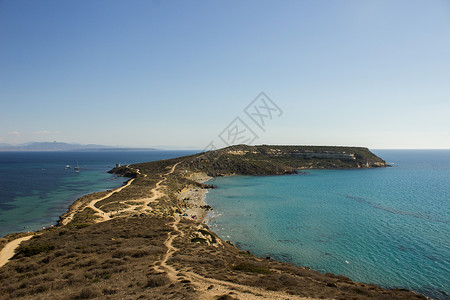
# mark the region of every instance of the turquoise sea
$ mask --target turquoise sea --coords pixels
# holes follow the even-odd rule
[[[251,177],[243,176],[215,178],[208,182],[217,185],[218,189],[210,190],[206,200],[215,210],[209,222],[210,227],[223,238],[258,256],[265,256],[303,266],[308,266],[319,271],[345,275],[353,280],[376,284],[386,287],[399,287],[408,288],[438,299],[450,299],[450,150],[379,150],[374,152],[391,164],[391,168],[348,170],[306,170],[296,175]]]
[[[151,161],[176,157],[193,154],[197,151],[163,151],[153,150],[151,151],[87,151],[35,152],[0,152],[0,237],[12,232],[35,230],[54,225],[62,214],[67,211],[69,205],[79,197],[89,193],[107,190],[121,186],[127,179],[106,173],[118,163],[124,164]],[[74,169],[78,163],[80,169],[78,174]],[[69,164],[72,168],[65,168]]]

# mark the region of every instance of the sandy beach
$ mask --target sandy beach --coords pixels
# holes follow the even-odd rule
[[[203,188],[196,186],[188,186],[178,193],[178,197],[182,203],[186,205],[186,207],[182,209],[182,215],[186,218],[192,218],[199,221],[204,221],[208,213],[208,209],[206,205],[205,199],[208,189]],[[213,178],[203,173],[192,173],[186,177],[190,179],[199,183],[204,183]]]

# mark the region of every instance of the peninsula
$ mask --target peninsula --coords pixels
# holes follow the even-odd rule
[[[172,159],[129,165],[115,168],[109,172],[131,178],[121,187],[113,190],[90,194],[80,198],[71,205],[68,212],[61,216],[57,226],[41,231],[32,238],[21,243],[11,261],[0,268],[0,299],[26,299],[46,298],[69,299],[112,298],[129,299],[411,299],[427,299],[407,289],[386,289],[370,284],[354,282],[345,276],[320,273],[310,269],[255,256],[218,237],[203,221],[207,211],[211,208],[202,201],[207,189],[215,187],[204,183],[212,177],[238,175],[270,175],[293,174],[300,169],[363,168],[386,167],[387,163],[363,147],[271,146],[267,145],[255,146],[237,145],[213,151]],[[23,236],[8,235],[2,239],[3,245]]]

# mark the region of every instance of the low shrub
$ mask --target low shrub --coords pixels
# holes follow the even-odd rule
[[[120,266],[126,263],[122,261],[122,260],[114,258],[113,259],[109,259],[105,261],[102,263],[102,267],[103,269],[107,269],[116,266]]]
[[[118,290],[113,288],[104,288],[103,291],[103,295],[112,295],[116,294]]]
[[[208,236],[208,234],[211,238],[211,242],[213,243],[216,243],[217,241],[216,237],[210,232],[208,230],[200,229],[199,232],[201,232],[204,236]]]
[[[74,297],[74,299],[89,299],[94,298],[100,296],[100,294],[97,290],[92,288],[87,287],[82,290],[81,291],[79,294]]]
[[[139,249],[127,248],[129,249],[124,249],[115,251],[112,256],[114,258],[122,258],[128,256],[136,258],[139,258],[150,255],[150,251]]]
[[[202,243],[206,243],[207,241],[206,239],[198,237],[194,237],[196,238],[192,238],[191,241],[192,242]]]
[[[264,267],[249,263],[240,263],[234,266],[233,265],[233,270],[235,270],[247,272],[263,274],[268,274],[272,272],[268,269]]]
[[[27,262],[29,263],[21,263],[16,265],[15,268],[16,272],[20,273],[24,273],[37,270],[39,269],[39,265],[36,265],[38,264],[31,262],[32,263]]]
[[[153,288],[163,286],[169,283],[168,279],[167,277],[163,275],[158,274],[156,275],[151,275],[147,278],[147,282],[145,286],[145,287],[149,288]]]
[[[88,227],[92,225],[93,224],[85,223],[70,223],[66,226],[71,227],[72,227],[76,229],[80,229]]]
[[[35,245],[23,246],[19,247],[18,252],[14,255],[13,259],[19,257],[28,257],[36,255],[40,253],[52,251],[55,247],[53,245],[45,244],[33,244]]]

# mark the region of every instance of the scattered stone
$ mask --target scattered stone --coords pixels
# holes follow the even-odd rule
[[[328,285],[326,286],[330,287],[337,288],[337,285],[334,283],[330,283],[332,282],[326,284]]]

